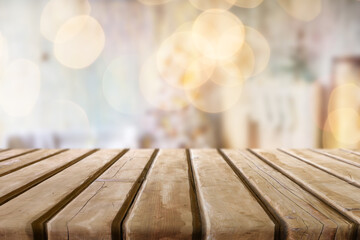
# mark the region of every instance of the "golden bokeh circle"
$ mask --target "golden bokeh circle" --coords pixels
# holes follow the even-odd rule
[[[240,20],[233,14],[227,11],[216,9],[212,9],[204,12],[199,15],[196,19],[193,25],[192,31],[195,45],[198,49],[203,55],[213,59],[223,59],[228,58],[235,54],[239,50],[240,50],[244,42],[245,35],[245,31],[244,26]],[[205,39],[209,44],[204,45],[202,40]],[[214,50],[209,51],[209,46]]]
[[[163,42],[157,53],[157,64],[158,70],[162,78],[172,86],[184,89],[196,88],[208,80],[212,74],[214,68],[215,62],[214,60],[203,56],[197,49],[194,44],[193,37],[196,36],[198,42],[201,42],[201,37],[194,35],[189,32],[176,32]],[[207,41],[202,40],[202,45],[206,48]],[[211,51],[210,47],[207,48]]]
[[[92,64],[96,60],[103,50],[105,43],[105,35],[103,29],[96,19],[85,15],[70,18],[66,23],[62,25],[56,36],[54,44],[54,53],[57,60],[62,64],[70,68],[79,69],[84,68]]]

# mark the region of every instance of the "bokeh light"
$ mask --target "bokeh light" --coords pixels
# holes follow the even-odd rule
[[[192,5],[198,9],[202,10],[217,9],[222,9],[226,10],[232,7],[234,4],[236,0],[189,0],[189,1]]]
[[[211,9],[204,12],[198,16],[194,23],[192,30],[196,46],[202,54],[210,58],[215,59],[221,59],[228,58],[235,54],[242,46],[244,41],[245,33],[244,26],[240,20],[233,14],[227,11],[215,9]],[[203,39],[206,39],[213,50],[214,51],[209,51],[208,45],[203,45]],[[196,37],[198,36],[202,38]]]
[[[254,8],[260,5],[263,1],[264,0],[236,0],[234,4],[239,7],[246,8]]]
[[[332,134],[341,147],[352,147],[356,146],[355,144],[359,142],[360,138],[360,115],[355,109],[351,108],[341,108],[333,111],[329,113],[328,118],[328,123]],[[344,121],[345,118],[348,121]]]
[[[36,64],[28,60],[24,59],[17,59],[9,64],[4,72],[3,78],[0,81],[0,103],[3,109],[8,115],[18,117],[29,115],[37,101],[39,95],[40,89],[40,78],[41,76],[39,68]]]
[[[322,0],[277,0],[280,6],[291,16],[299,20],[306,21],[310,21],[317,17],[321,12],[322,8]]]
[[[263,71],[264,71],[268,64],[269,63],[271,50],[269,44],[263,35],[258,31],[253,28],[246,26],[245,29],[245,42],[250,45],[249,46],[253,52],[253,54],[255,58],[255,64],[254,69],[251,76],[255,76],[259,74]]]
[[[229,109],[236,104],[239,99],[241,95],[242,85],[232,86],[226,86],[215,84],[220,80],[214,80],[214,78],[225,78],[229,76],[224,75],[222,71],[215,70],[216,75],[215,73],[211,78],[212,81],[207,81],[206,83],[195,89],[187,90],[187,95],[190,102],[198,109],[205,112],[212,113],[218,113],[223,112]]]
[[[254,70],[255,64],[255,57],[252,50],[247,43],[244,43],[242,48],[233,56],[228,59],[223,60],[218,62],[218,66],[215,71],[214,75],[218,74],[222,74],[227,77],[213,77],[212,80],[221,85],[235,86],[243,83],[247,78],[251,77]]]
[[[51,41],[54,41],[57,33],[62,25],[68,20],[73,17],[81,15],[90,15],[91,7],[88,0],[50,0],[45,6],[41,14],[40,27],[41,32],[44,37]]]
[[[62,25],[56,36],[54,46],[54,52],[55,56],[60,63],[70,68],[78,69],[87,67],[94,62],[103,50],[105,42],[105,37],[103,29],[96,19],[85,15],[72,18]]]
[[[114,60],[113,60],[107,68],[103,76],[102,86],[104,95],[108,103],[116,110],[122,113],[129,114],[136,114],[141,113],[144,107],[144,103],[143,98],[140,92],[138,77],[139,79],[139,70],[137,66],[135,56],[131,55],[124,55]]]
[[[331,93],[328,103],[328,112],[331,112],[337,109],[344,108],[352,108],[356,109],[358,106],[360,102],[360,87],[359,87],[353,83],[350,83],[346,84],[342,84],[335,88]]]
[[[159,5],[164,4],[170,1],[173,1],[171,0],[137,0],[141,3],[147,5]]]
[[[195,36],[197,42],[203,41],[201,44],[205,49],[207,42],[200,37],[189,32],[178,32],[175,33],[163,42],[157,54],[157,66],[161,77],[171,85],[177,87],[187,89],[195,88],[199,86],[209,79],[213,71],[215,62],[214,60],[202,56],[194,45],[193,38]],[[208,45],[208,52],[212,50]]]
[[[139,81],[141,91],[146,100],[150,103],[150,105],[159,109],[167,111],[174,111],[181,110],[189,104],[184,91],[178,88],[173,87],[163,80],[160,75],[157,69],[156,62],[156,56],[151,56],[146,60],[141,69]]]

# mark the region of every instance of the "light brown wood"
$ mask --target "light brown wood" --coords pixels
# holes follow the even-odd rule
[[[3,175],[20,168],[31,164],[35,162],[39,161],[39,159],[42,159],[62,151],[64,151],[65,150],[57,149],[40,149],[40,150],[17,157],[13,158],[0,162],[0,176],[4,176]]]
[[[290,178],[305,189],[313,194],[358,224],[360,223],[360,189],[336,177],[325,172],[306,163],[277,150],[266,150],[254,149],[252,151],[262,158],[266,162]]]
[[[33,233],[31,223],[45,213],[90,177],[100,168],[110,161],[118,154],[120,150],[101,150],[96,152],[84,159],[43,182],[12,200],[0,206],[0,239],[32,239]]]
[[[345,151],[340,149],[312,149],[312,151],[328,156],[339,161],[341,161],[349,164],[355,166],[360,167],[360,156]]]
[[[23,155],[28,153],[36,151],[36,149],[11,149],[4,151],[0,152],[0,161],[4,161],[8,159]]]
[[[347,221],[340,215],[333,210],[328,206],[300,187],[278,171],[274,169],[249,152],[244,150],[223,150],[241,174],[257,192],[267,206],[280,218],[282,239],[351,239],[350,231],[351,229],[351,222]]]
[[[130,191],[134,183],[141,173],[149,160],[154,150],[149,149],[145,150],[130,150],[105,172],[98,178],[84,191],[47,223],[48,239],[66,239],[68,235],[73,239],[111,239],[111,224],[116,215]]]
[[[285,150],[281,150],[297,158],[301,161],[303,161],[312,165],[315,167],[320,169],[345,181],[355,186],[360,188],[360,170],[359,168],[340,161],[335,160],[332,158],[314,152],[307,149],[289,149]]]
[[[134,203],[131,208],[123,226],[125,239],[191,239],[193,230],[192,225],[192,216],[190,196],[190,188],[188,176],[188,169],[185,150],[161,150],[155,159],[146,179],[139,192]]]
[[[73,150],[62,153],[63,154],[56,155],[45,160],[36,163],[1,177],[0,178],[0,200],[4,196],[43,176],[54,170],[67,164],[73,160],[89,152],[89,150],[85,149],[76,149],[78,150]]]
[[[200,207],[202,214],[202,222],[207,239],[274,239],[275,226],[273,222],[255,198],[246,187],[221,156],[214,148],[207,150],[191,150],[194,173]]]

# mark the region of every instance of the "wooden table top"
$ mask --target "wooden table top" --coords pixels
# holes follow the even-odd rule
[[[360,239],[360,151],[344,149],[298,149],[261,150],[215,149],[73,149],[0,149],[0,239],[219,239]]]

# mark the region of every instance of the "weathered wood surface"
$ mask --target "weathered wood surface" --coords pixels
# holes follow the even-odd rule
[[[328,156],[320,155],[312,151],[305,149],[297,150],[299,149],[291,149],[287,150],[282,150],[282,151],[291,155],[309,164],[343,180],[357,187],[360,187],[360,170],[359,168],[340,161],[335,161]]]
[[[119,149],[98,150],[84,149],[73,150],[49,149],[6,149],[0,152],[0,239],[360,239],[360,151],[353,149],[300,149],[262,150],[212,149],[168,150],[140,149],[123,150]]]
[[[0,154],[0,162],[3,161],[16,157],[32,152],[37,151],[37,149],[7,149],[9,150],[1,151]]]
[[[205,234],[207,239],[274,239],[275,225],[256,199],[234,172],[218,153],[214,148],[207,150],[191,150],[192,161],[196,186],[199,194],[199,202],[203,217]]]
[[[349,234],[351,227],[351,222],[348,221],[335,211],[315,197],[303,189],[284,175],[268,165],[252,154],[248,151],[234,150],[222,150],[225,154],[234,165],[240,173],[249,183],[272,213],[279,218],[281,237],[283,239],[348,239],[351,237]]]
[[[50,157],[60,153],[66,151],[66,149],[42,149],[27,154],[16,157],[13,157],[7,160],[1,161],[0,164],[0,176],[3,176],[19,169],[30,165],[43,160]]]
[[[111,239],[111,228],[112,222],[129,195],[133,185],[139,177],[153,154],[154,150],[130,150],[120,159],[105,172],[100,176],[86,189],[62,210],[52,219],[47,223],[47,227],[49,234],[49,239],[66,239],[68,235],[75,239]]]
[[[172,239],[192,239],[193,230],[190,191],[190,184],[188,174],[188,168],[185,150],[161,150],[155,159],[146,179],[124,223],[124,237],[127,239],[161,239],[165,238]]]

